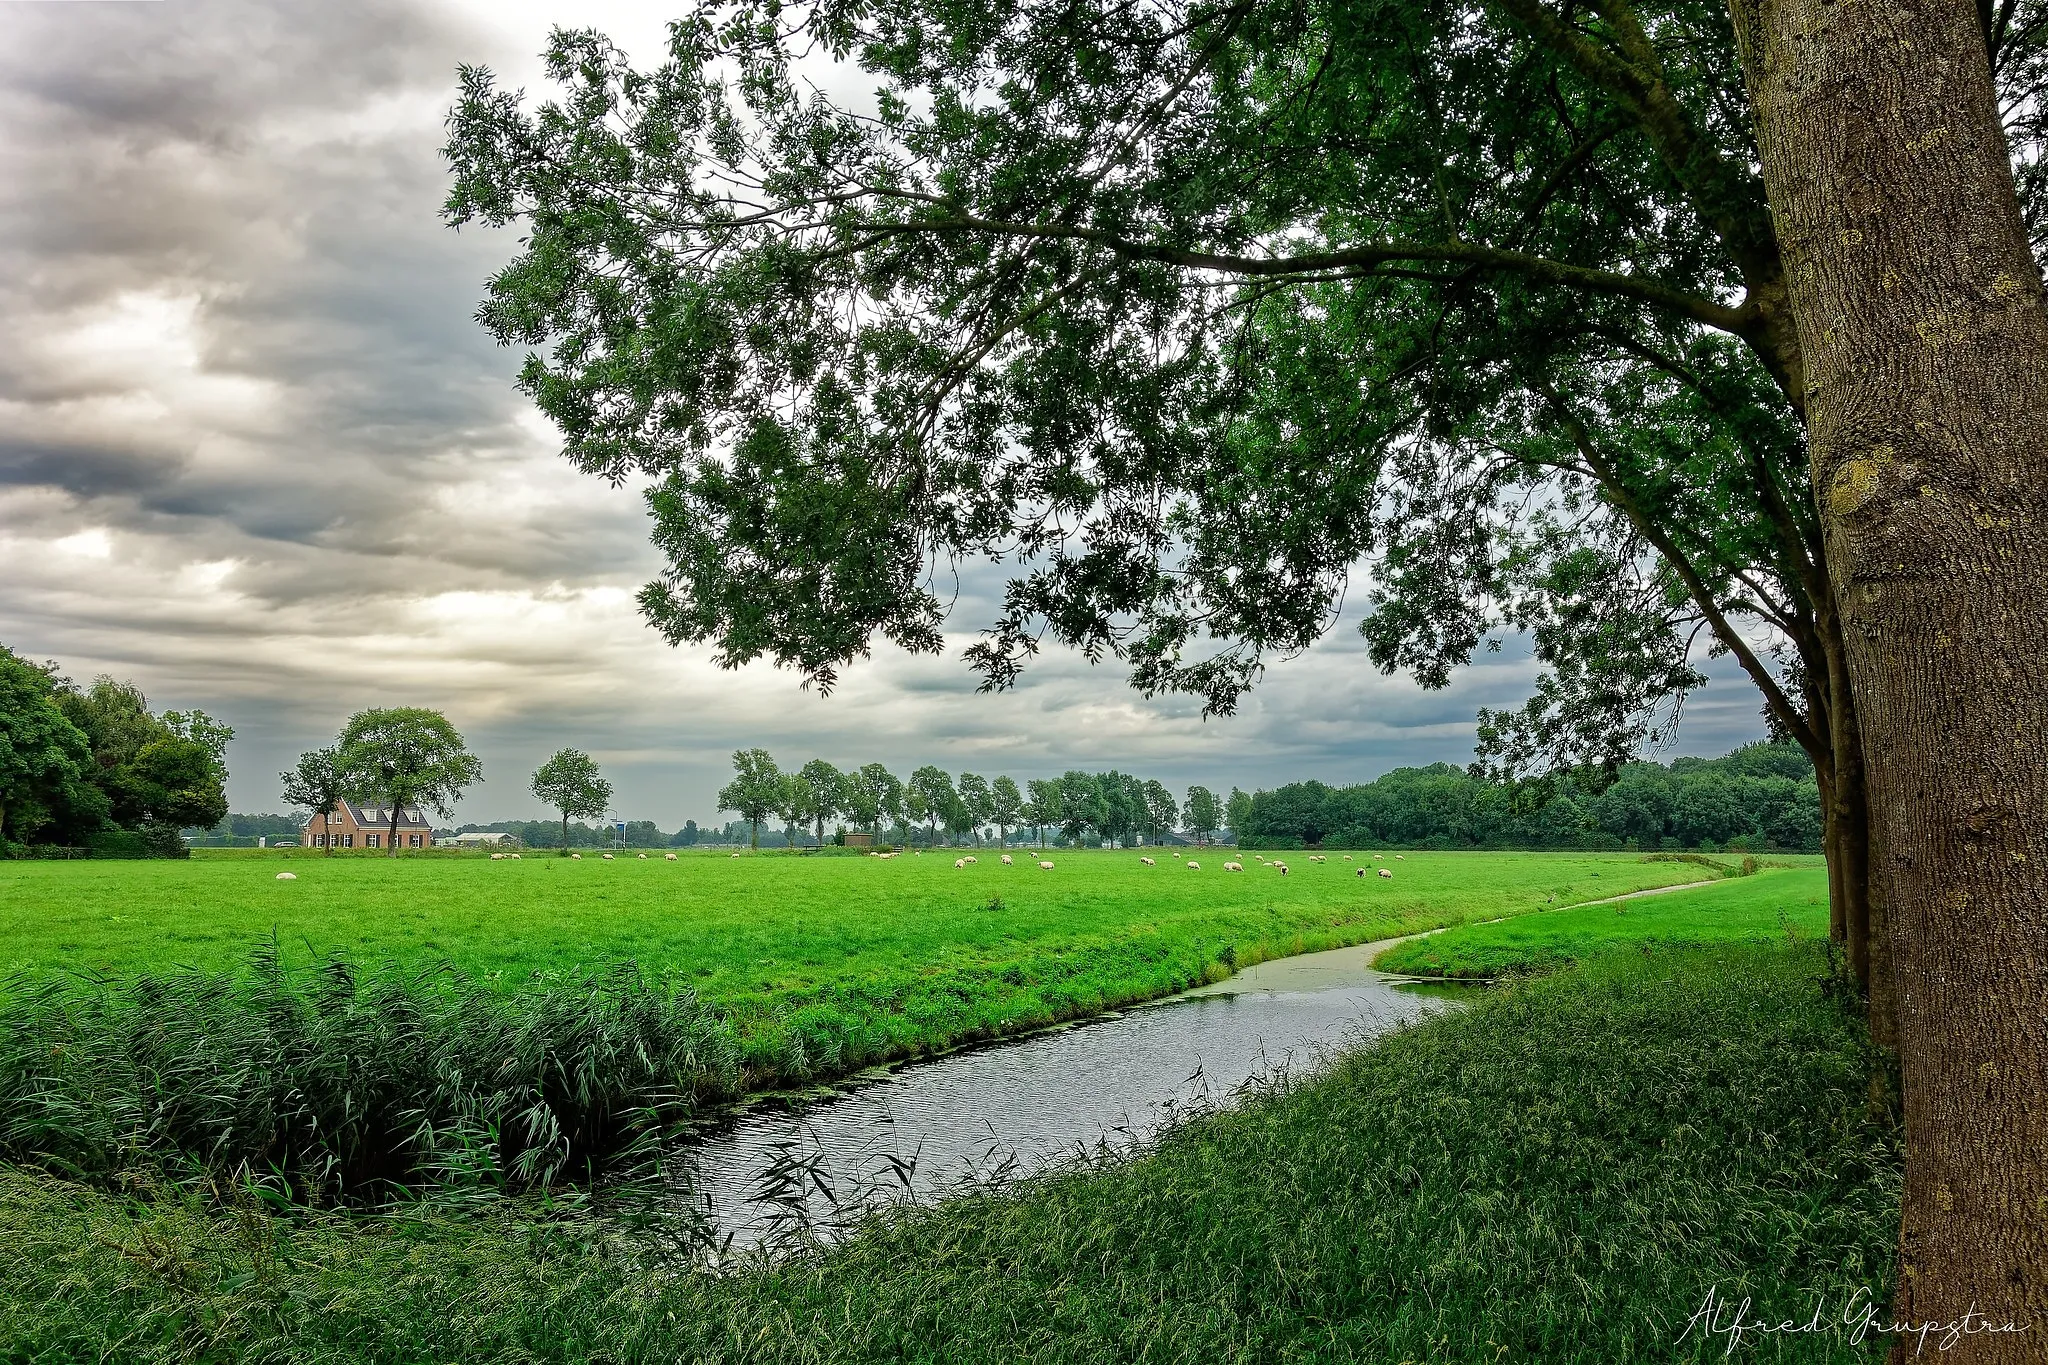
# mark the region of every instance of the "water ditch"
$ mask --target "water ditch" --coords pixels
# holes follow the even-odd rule
[[[706,1134],[685,1153],[677,1179],[694,1217],[714,1239],[738,1250],[792,1235],[830,1237],[887,1201],[937,1199],[973,1186],[1036,1173],[1075,1156],[1129,1152],[1192,1114],[1229,1102],[1247,1086],[1308,1069],[1330,1053],[1423,1019],[1469,995],[1473,987],[1414,982],[1375,971],[1369,963],[1388,941],[1268,961],[1213,984],[1071,1027],[967,1050],[854,1081],[823,1095],[758,1104]]]

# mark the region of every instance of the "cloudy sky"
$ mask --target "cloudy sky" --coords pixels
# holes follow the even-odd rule
[[[139,681],[157,707],[202,707],[236,726],[231,803],[242,812],[277,809],[276,772],[362,706],[408,704],[445,709],[484,758],[487,781],[463,803],[461,818],[487,821],[536,813],[524,777],[551,750],[569,743],[595,752],[617,781],[620,814],[674,826],[711,817],[732,748],[762,743],[780,756],[1037,775],[1076,765],[1133,769],[1174,782],[1249,787],[1303,777],[1359,781],[1404,763],[1469,760],[1473,709],[1526,697],[1533,669],[1512,650],[1434,695],[1373,671],[1349,623],[1308,656],[1277,667],[1238,717],[1204,722],[1191,703],[1136,697],[1116,670],[1048,656],[1012,695],[978,696],[957,651],[993,613],[972,591],[960,603],[949,658],[880,653],[825,699],[766,665],[721,673],[701,650],[670,650],[636,617],[631,594],[657,570],[639,496],[580,476],[558,458],[551,429],[510,386],[519,356],[497,349],[470,319],[484,279],[513,249],[507,235],[442,227],[441,125],[459,61],[489,64],[511,85],[539,89],[536,55],[557,20],[602,27],[644,62],[660,49],[660,7],[523,0],[365,0],[329,5],[200,0],[0,2],[0,641],[82,678],[104,672]],[[1680,752],[1720,752],[1759,733],[1754,693],[1722,669],[1690,709]]]

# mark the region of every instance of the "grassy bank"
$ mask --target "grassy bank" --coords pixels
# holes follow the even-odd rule
[[[1765,869],[1755,875],[1696,889],[1560,909],[1547,909],[1495,923],[1471,923],[1396,945],[1374,960],[1380,969],[1417,975],[1480,978],[1551,969],[1597,955],[1623,944],[1671,945],[1825,939],[1828,929],[1827,875],[1824,868]]]
[[[1867,1058],[1856,1027],[1825,993],[1822,955],[1809,948],[1745,946],[1606,956],[1580,970],[1534,980],[1349,1057],[1312,1081],[1180,1129],[1144,1160],[1046,1177],[881,1224],[850,1243],[788,1264],[721,1276],[660,1271],[636,1239],[557,1222],[233,1218],[178,1205],[134,1203],[30,1174],[0,1176],[0,1354],[15,1360],[994,1361],[1721,1360],[1725,1339],[1678,1338],[1708,1290],[1755,1297],[1758,1316],[1805,1318],[1817,1293],[1829,1320],[1859,1286],[1882,1293],[1896,1225],[1898,1154],[1893,1127],[1867,1110]],[[1868,1359],[1836,1334],[1750,1339],[1747,1360]]]

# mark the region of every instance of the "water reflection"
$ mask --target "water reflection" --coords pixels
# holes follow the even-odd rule
[[[1129,1149],[1200,1108],[1227,1101],[1245,1083],[1311,1066],[1329,1049],[1409,1024],[1443,1008],[1465,987],[1416,987],[1372,970],[1368,960],[1385,944],[1372,944],[1263,963],[1230,979],[1087,1025],[943,1057],[802,1108],[757,1109],[703,1140],[687,1163],[691,1200],[737,1248],[801,1226],[827,1236],[881,1199],[936,1197],[970,1184],[1036,1171],[1077,1150]]]

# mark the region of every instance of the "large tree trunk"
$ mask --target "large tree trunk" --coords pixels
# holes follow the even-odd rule
[[[2039,1361],[2048,1355],[2048,851],[2048,590],[2048,322],[2018,207],[1975,12],[1966,0],[1902,0],[1884,7],[1827,0],[1731,0],[1805,361],[1812,470],[1867,765],[1874,878],[1888,918],[1907,1144],[1898,1319],[2024,1326],[2024,1331],[1966,1334],[1945,1356],[1956,1361]]]

